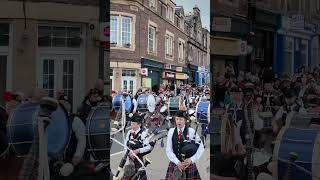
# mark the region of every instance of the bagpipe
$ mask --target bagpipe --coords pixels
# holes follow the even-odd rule
[[[114,177],[113,178],[114,180],[118,179],[118,177],[120,173],[123,169],[128,157],[129,153],[133,150],[138,149],[144,146],[143,142],[140,137],[141,137],[141,133],[139,133],[137,138],[135,139],[131,139],[128,141],[126,146],[123,145],[123,146],[128,148],[126,151],[126,152],[121,160],[116,173]],[[135,154],[135,156],[141,164],[142,163],[143,167],[144,167],[148,164],[143,163],[142,162],[140,158],[141,158],[146,155],[151,153],[157,141],[162,139],[166,137],[168,135],[166,134],[163,135],[151,141],[150,140],[148,145],[149,145],[152,147],[150,151],[143,153],[142,153],[137,156]],[[147,139],[151,139],[152,137],[161,133],[161,131],[157,130],[155,130],[151,133],[147,134],[146,140]],[[134,175],[135,174],[125,169],[135,168],[133,167],[128,167],[124,169],[126,171],[126,175],[130,176],[130,177]],[[123,144],[115,140],[117,142],[122,145]],[[152,162],[150,161],[149,161],[150,163]]]

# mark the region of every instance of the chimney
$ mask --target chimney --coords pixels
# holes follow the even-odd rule
[[[200,10],[197,4],[196,4],[194,8],[193,9],[193,14],[196,15],[200,15]]]

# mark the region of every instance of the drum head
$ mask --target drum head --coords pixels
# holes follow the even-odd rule
[[[25,103],[20,105],[14,110],[9,119],[9,122],[7,128],[9,140],[9,144],[12,144],[14,150],[18,156],[22,156],[27,155],[32,144],[34,136],[34,126],[33,122],[39,109],[39,105],[35,103]],[[52,117],[50,123],[47,128],[48,146],[48,156],[54,156],[63,154],[68,144],[71,132],[71,127],[67,112],[63,107],[64,106],[59,105],[56,111],[53,112],[51,116]]]
[[[47,129],[48,139],[48,154],[51,156],[55,156],[60,154],[63,153],[69,142],[71,131],[70,121],[67,113],[63,106],[59,105],[56,111],[52,113],[52,120],[49,125]]]
[[[150,112],[154,112],[155,110],[156,103],[155,102],[155,97],[153,95],[149,95],[147,101],[147,107],[149,111]]]

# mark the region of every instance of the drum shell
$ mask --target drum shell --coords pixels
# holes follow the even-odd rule
[[[87,120],[86,127],[86,135],[88,147],[88,151],[91,153],[95,160],[101,161],[105,161],[109,162],[110,150],[110,123],[108,119],[108,107],[106,106],[98,106],[94,108],[93,108],[90,113]]]
[[[281,158],[286,161],[288,160],[290,151],[298,154],[298,159],[294,163],[302,167],[311,172],[311,175],[305,172],[294,166],[292,168],[292,180],[302,180],[300,179],[309,180],[314,180],[319,178],[320,160],[320,136],[319,131],[315,130],[307,129],[283,128],[279,133],[275,146],[274,151],[274,156],[273,160],[274,168],[274,178],[282,179],[287,171],[287,162],[283,162],[277,159]]]
[[[120,107],[121,107],[121,103],[122,95],[116,95],[113,99],[112,104],[113,108],[117,111],[119,111]]]
[[[148,99],[148,95],[140,95],[137,100],[138,105],[137,110],[140,112],[147,112],[148,110],[147,103]]]
[[[196,117],[199,122],[202,123],[208,124],[210,121],[210,102],[208,101],[202,101],[198,103],[196,107]]]
[[[35,103],[25,103],[18,106],[12,113],[9,118],[7,129],[9,142],[18,156],[23,156],[27,155],[31,146],[34,136],[34,126],[33,121],[36,116],[39,109],[39,104]],[[69,120],[68,115],[66,111],[60,104],[55,112],[52,113],[50,123],[47,128],[48,144],[48,155],[54,157],[65,153],[66,148],[69,142],[71,133],[71,124]]]

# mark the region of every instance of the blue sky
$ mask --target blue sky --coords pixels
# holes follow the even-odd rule
[[[176,4],[178,6],[183,6],[185,13],[193,11],[193,7],[197,4],[198,8],[199,7],[201,14],[201,16],[202,26],[207,28],[210,32],[210,0],[173,0]]]

